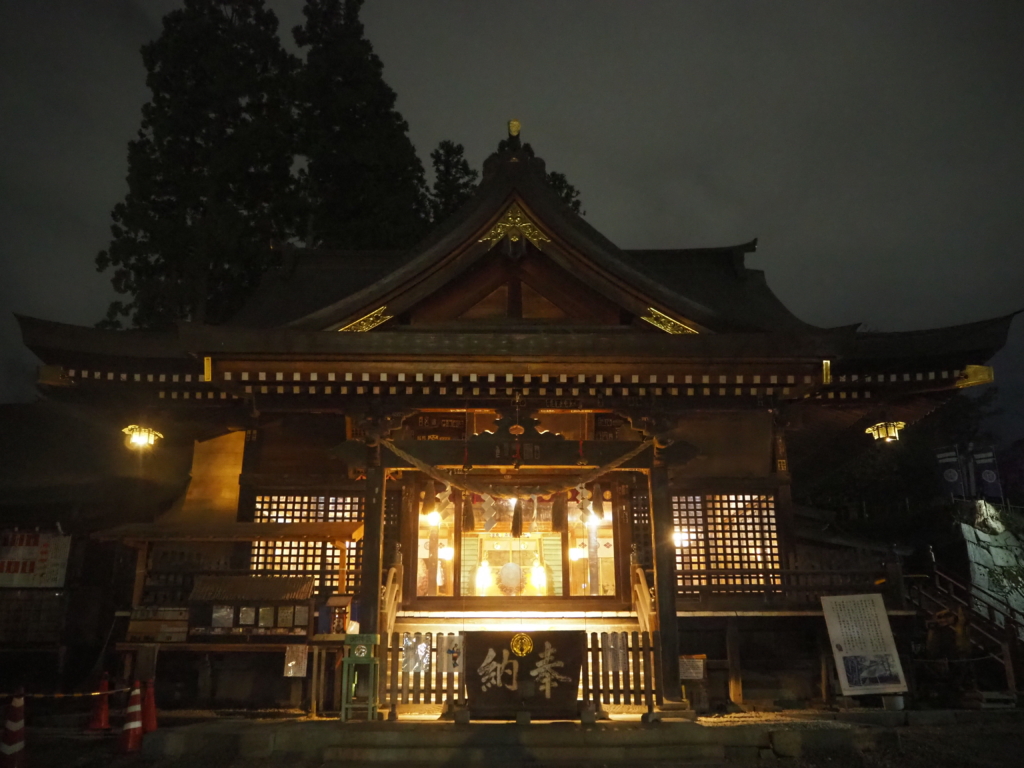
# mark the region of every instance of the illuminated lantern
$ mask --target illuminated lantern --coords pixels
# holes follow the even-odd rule
[[[475,581],[476,595],[485,595],[493,586],[494,582],[491,568],[486,558],[477,569]]]
[[[530,581],[532,587],[536,590],[538,594],[546,594],[547,588],[547,578],[545,569],[537,559],[534,564],[531,570]]]
[[[438,555],[440,559],[445,561],[449,561],[453,560],[454,556],[454,548],[451,546],[444,546],[439,549]]]
[[[887,421],[878,423],[866,429],[865,432],[872,435],[875,440],[883,440],[886,442],[891,442],[899,439],[899,430],[906,428],[906,423],[899,421]]]
[[[130,448],[137,450],[144,450],[153,446],[157,439],[163,438],[162,434],[150,428],[137,425],[131,425],[121,430],[126,436],[126,445]]]
[[[425,516],[427,522],[429,526],[435,527],[440,525],[441,521],[441,516],[439,512],[434,509]]]

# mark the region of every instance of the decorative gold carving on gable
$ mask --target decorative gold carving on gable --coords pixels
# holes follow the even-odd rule
[[[393,316],[385,314],[386,309],[386,305],[379,308],[359,319],[339,329],[338,332],[367,332],[393,318]]]
[[[647,314],[643,315],[641,319],[670,334],[697,334],[698,331],[660,312],[652,307],[647,307]]]
[[[480,238],[478,242],[487,242],[492,246],[506,237],[513,242],[517,242],[524,237],[536,246],[541,242],[550,242],[550,238],[545,235],[525,214],[517,203],[513,202],[504,214],[486,234]]]
[[[990,366],[976,365],[966,365],[960,377],[955,381],[957,388],[964,388],[994,382],[994,368]]]

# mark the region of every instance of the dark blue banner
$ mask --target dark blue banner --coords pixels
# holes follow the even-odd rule
[[[952,447],[943,449],[936,453],[939,466],[940,475],[947,492],[956,497],[964,498],[968,496],[963,464],[956,448]]]

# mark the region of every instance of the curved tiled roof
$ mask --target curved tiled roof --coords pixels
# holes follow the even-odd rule
[[[284,264],[266,274],[257,290],[238,314],[230,321],[229,325],[262,328],[283,326],[336,302],[375,283],[396,269],[413,256],[413,252],[393,251],[339,251],[294,249],[287,254]]]
[[[264,328],[285,325],[310,330],[322,330],[361,316],[402,291],[412,290],[433,280],[435,289],[477,260],[488,257],[489,248],[479,248],[460,263],[453,255],[473,248],[479,236],[516,200],[543,230],[556,236],[560,247],[541,248],[553,261],[614,301],[616,297],[631,295],[635,306],[654,305],[689,320],[711,332],[818,330],[795,317],[770,290],[762,272],[743,267],[743,254],[754,249],[756,242],[716,249],[622,250],[566,206],[545,181],[545,163],[523,151],[492,155],[485,164],[485,177],[473,199],[409,252],[293,251],[284,266],[267,274],[256,294],[230,324]]]

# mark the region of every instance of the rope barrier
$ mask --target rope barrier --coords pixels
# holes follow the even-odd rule
[[[527,486],[518,486],[510,484],[496,484],[477,481],[467,476],[454,474],[429,464],[401,449],[390,440],[381,439],[381,444],[393,453],[433,479],[471,493],[488,494],[497,498],[521,498],[533,495],[544,496],[574,489],[579,485],[591,482],[633,458],[646,449],[655,444],[655,438],[650,438],[640,443],[633,449],[603,466],[578,476],[564,484],[554,484]]]
[[[25,698],[71,698],[101,696],[130,691],[132,689],[127,687],[126,688],[114,689],[108,691],[86,692],[62,693],[26,693],[22,694],[14,693],[0,693],[0,698],[7,698],[15,696],[21,696]]]
[[[1004,661],[1001,658],[992,654],[988,654],[990,655],[968,658],[931,659],[912,659],[912,663],[931,664],[967,663],[988,660]]]

